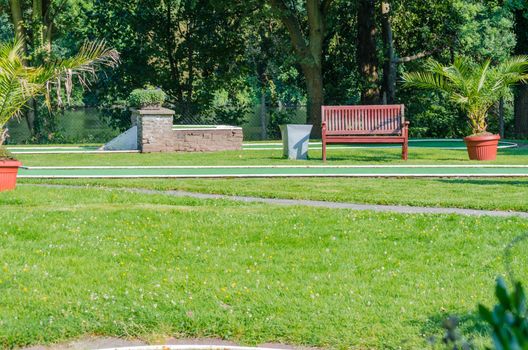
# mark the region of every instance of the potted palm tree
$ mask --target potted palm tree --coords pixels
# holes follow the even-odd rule
[[[20,114],[23,108],[29,100],[39,95],[45,95],[47,105],[51,108],[50,93],[53,88],[60,94],[61,85],[65,87],[66,94],[69,95],[74,77],[78,77],[81,84],[85,84],[95,77],[95,72],[98,67],[105,66],[115,66],[119,58],[117,51],[108,48],[104,42],[88,42],[83,45],[77,55],[67,59],[59,60],[54,60],[44,65],[33,67],[29,67],[24,64],[22,44],[18,41],[7,43],[0,43],[0,190],[13,189],[16,183],[16,176],[21,163],[12,158],[2,146],[7,135],[6,123],[12,118]]]
[[[467,114],[472,134],[464,138],[468,151],[469,159],[474,160],[493,160],[496,158],[498,142],[501,136],[492,134],[487,131],[487,123],[488,111],[500,98],[506,94],[510,87],[520,82],[528,82],[528,56],[516,56],[492,67],[490,59],[481,64],[473,63],[470,59],[462,57],[456,58],[453,64],[446,66],[432,59],[428,60],[425,71],[419,72],[403,73],[404,86],[442,91]]]

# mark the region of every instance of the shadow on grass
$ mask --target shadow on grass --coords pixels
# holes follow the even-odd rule
[[[437,342],[440,341],[445,332],[443,325],[444,321],[451,317],[456,317],[459,321],[458,329],[463,338],[470,341],[473,339],[489,337],[489,329],[486,323],[482,321],[476,312],[470,312],[460,315],[441,313],[435,314],[429,317],[425,322],[421,321],[413,321],[410,323],[420,323],[421,325],[420,332],[428,339],[435,338]]]
[[[498,154],[507,155],[520,155],[518,156],[524,155],[528,155],[528,145],[523,145],[522,147],[512,148],[502,149],[498,149]]]
[[[448,184],[461,184],[468,185],[466,184],[483,185],[499,185],[522,186],[528,186],[528,179],[518,180],[484,179],[466,179],[461,178],[457,179],[438,179],[435,181]]]
[[[347,161],[354,162],[364,162],[366,163],[371,162],[375,162],[386,163],[390,162],[392,163],[402,159],[398,156],[391,155],[383,156],[379,156],[375,155],[371,156],[365,155],[353,155],[348,156],[341,155],[335,156],[327,156],[327,163],[336,162],[343,162]],[[281,161],[290,162],[290,160],[284,157],[280,156],[270,156],[262,159],[277,161]],[[322,156],[309,156],[308,160],[303,161],[305,162],[322,162]]]

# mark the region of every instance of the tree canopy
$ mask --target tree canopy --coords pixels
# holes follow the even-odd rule
[[[411,123],[411,135],[418,136],[449,137],[463,135],[469,126],[451,102],[438,92],[410,91],[401,86],[401,76],[405,72],[422,69],[429,57],[448,65],[458,56],[464,56],[476,63],[504,61],[514,54],[528,54],[528,4],[519,0],[266,0],[14,0],[0,0],[0,40],[5,41],[16,35],[24,39],[26,64],[34,65],[75,52],[85,39],[102,39],[121,53],[121,65],[103,77],[93,90],[76,95],[84,104],[114,106],[124,100],[133,89],[150,85],[163,88],[179,119],[198,116],[218,121],[240,124],[245,122],[244,116],[257,105],[261,105],[262,125],[270,125],[265,113],[289,106],[306,107],[307,120],[317,126],[320,122],[320,105],[325,104],[405,103]],[[512,135],[528,136],[528,86],[518,86],[513,94],[505,94],[507,131]],[[497,123],[491,119],[490,128],[495,128]]]

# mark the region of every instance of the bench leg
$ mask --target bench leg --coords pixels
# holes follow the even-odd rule
[[[408,143],[406,140],[402,145],[402,158],[403,160],[407,160],[408,158]]]
[[[323,162],[326,162],[326,144],[325,140],[322,140],[322,158]]]

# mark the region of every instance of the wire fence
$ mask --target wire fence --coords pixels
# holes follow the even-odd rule
[[[24,117],[10,121],[7,125],[9,136],[6,142],[10,144],[26,144],[45,143],[66,144],[103,143],[107,142],[131,126],[130,119],[130,113],[121,109],[111,111],[94,108],[81,108],[83,109],[68,110],[56,114],[53,130],[48,131],[44,138],[36,139],[31,132]],[[280,139],[279,125],[289,123],[306,124],[306,106],[268,106],[264,108],[260,105],[252,106],[223,106],[200,112],[199,108],[176,106],[169,106],[175,110],[174,125],[211,125],[220,124],[242,126],[244,133],[244,139],[249,141],[258,140],[276,140]]]

